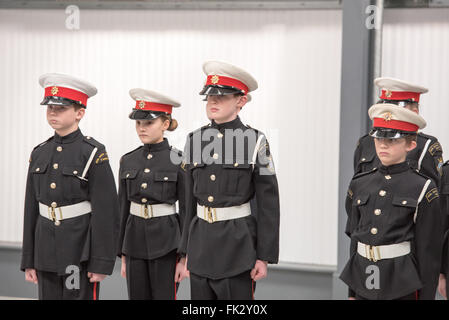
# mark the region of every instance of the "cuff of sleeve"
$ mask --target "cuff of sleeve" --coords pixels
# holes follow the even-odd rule
[[[34,267],[34,255],[32,254],[24,254],[26,255],[22,255],[22,257],[20,269],[21,271],[25,271],[25,269],[33,269]]]
[[[88,266],[87,268],[88,272],[101,274],[106,275],[111,275],[113,271],[115,263],[115,260],[110,260],[99,258],[91,258],[88,262]]]
[[[348,288],[348,297],[350,298],[352,298],[350,297],[355,298],[356,293],[355,292],[355,291],[350,288]]]

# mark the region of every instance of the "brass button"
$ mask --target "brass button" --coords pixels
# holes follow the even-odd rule
[[[406,205],[407,203],[407,201],[405,200],[401,202],[403,203],[401,204]]]
[[[210,177],[211,180],[214,181],[216,180],[216,177],[213,173]]]
[[[197,162],[194,162],[194,163],[195,168],[198,164]]]
[[[146,184],[148,183],[142,183],[141,186],[143,189],[146,189],[148,185]]]
[[[150,169],[149,168],[145,168],[144,171],[145,173],[149,173],[150,171]]]
[[[72,172],[74,173],[72,174],[77,175],[78,173],[78,171],[76,170]]]
[[[362,162],[366,161],[366,158],[362,158],[361,161]]]
[[[214,201],[214,197],[213,196],[209,196],[208,199],[209,202],[213,202]]]
[[[378,229],[376,228],[372,228],[371,230],[371,234],[373,234],[374,235],[378,233]]]
[[[38,172],[40,171],[40,168],[36,168],[35,171]]]
[[[145,198],[143,198],[141,199],[142,203],[146,203],[147,201],[147,199]]]
[[[214,153],[213,156],[214,159],[218,159],[219,157],[220,156],[216,153]]]
[[[380,190],[379,193],[380,196],[384,197],[386,195],[386,191],[384,190]]]
[[[60,146],[59,146],[56,148],[58,152],[61,152],[63,148]]]
[[[153,157],[152,154],[148,154],[147,159],[151,159]]]
[[[90,136],[86,136],[86,139],[90,140],[92,138]]]
[[[130,175],[128,172],[126,175],[126,177],[127,179]]]
[[[375,215],[380,215],[381,213],[381,209],[375,209],[374,212]]]
[[[54,163],[53,166],[53,167],[55,170],[58,169],[58,163]]]
[[[56,208],[57,207],[57,203],[56,202],[52,202],[51,205],[51,207]]]
[[[238,167],[239,165],[240,164],[236,162],[235,164],[234,162],[234,167]]]
[[[51,189],[55,189],[56,187],[56,183],[51,183],[50,186]]]
[[[385,179],[390,180],[391,178],[391,176],[390,175],[386,175],[385,178]]]
[[[223,136],[223,134],[219,132],[217,135],[218,138],[222,138]]]
[[[58,220],[57,220],[53,223],[57,226],[58,226],[62,223]]]
[[[168,179],[168,177],[164,177],[164,181],[167,181]]]
[[[360,204],[361,202],[361,200],[359,198],[357,201],[357,204]]]

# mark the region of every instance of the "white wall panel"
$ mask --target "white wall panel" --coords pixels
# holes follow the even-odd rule
[[[139,145],[134,129],[134,123],[126,118],[134,104],[127,91],[135,86],[162,91],[181,101],[183,106],[173,114],[181,126],[167,137],[173,145],[182,150],[187,132],[207,123],[204,103],[198,94],[205,79],[201,69],[202,62],[208,59],[224,60],[242,66],[253,74],[259,82],[259,89],[253,93],[253,99],[240,114],[244,122],[267,133],[273,153],[281,192],[281,261],[335,265],[336,259],[338,150],[341,37],[341,11],[117,11],[89,10],[81,11],[80,30],[70,31],[65,28],[66,13],[59,10],[0,10],[0,78],[2,155],[0,161],[0,240],[21,241],[23,205],[27,161],[32,148],[52,134],[45,120],[45,107],[38,105],[44,94],[37,81],[40,75],[47,72],[69,73],[86,79],[98,87],[99,93],[89,101],[86,116],[81,123],[83,133],[94,137],[106,145],[113,170],[117,174],[119,157]]]
[[[443,149],[443,156],[445,160],[449,160],[449,132],[448,128],[449,110],[449,8],[442,8],[438,9],[393,9],[385,11],[383,35],[383,65],[382,70],[383,76],[390,76],[406,80],[429,88],[429,92],[421,96],[420,104],[421,104],[420,112],[427,121],[427,126],[423,132],[436,136],[442,145]]]

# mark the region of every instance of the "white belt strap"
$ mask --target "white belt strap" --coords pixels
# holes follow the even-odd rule
[[[79,178],[85,181],[88,181],[85,177],[93,159],[98,149],[96,146],[91,153],[87,163],[83,171],[82,176],[76,176]]]
[[[71,205],[60,207],[56,207],[56,205],[48,206],[39,202],[39,209],[40,215],[46,218],[55,222],[55,225],[60,225],[60,221],[63,220],[76,217],[93,212],[92,211],[91,204],[89,201],[84,201],[79,203]]]
[[[202,219],[210,223],[234,219],[242,218],[251,215],[251,210],[249,201],[248,202],[238,206],[227,207],[223,208],[214,208],[203,206],[197,204],[197,216]]]
[[[257,155],[259,148],[261,142],[264,137],[264,135],[260,135],[258,138],[253,154],[251,164],[252,164],[252,168],[254,171],[254,165],[255,167]]]
[[[424,196],[431,181],[432,180],[428,179],[425,184],[418,199],[417,205],[415,211],[413,219],[414,223],[416,223],[416,220],[418,212],[418,208],[420,203]]]
[[[420,170],[421,169],[421,165],[424,157],[426,153],[431,142],[431,139],[428,139],[420,156],[418,163],[418,168],[416,169]]]
[[[374,262],[385,259],[389,259],[398,257],[406,255],[410,253],[411,249],[410,242],[406,241],[401,243],[388,245],[372,246],[368,245],[358,242],[357,249],[358,254]]]
[[[146,219],[150,218],[166,216],[176,214],[176,207],[174,203],[173,205],[167,204],[152,204],[154,205],[146,204],[142,204],[131,202],[130,209],[130,214]]]

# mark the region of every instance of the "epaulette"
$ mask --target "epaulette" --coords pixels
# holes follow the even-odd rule
[[[377,167],[373,168],[372,170],[359,173],[354,175],[352,179],[354,180],[355,179],[365,176],[369,174],[371,174],[377,171],[378,170]]]
[[[419,132],[418,135],[422,137],[427,139],[431,139],[433,141],[438,141],[438,139],[436,137],[426,134],[422,132]]]
[[[89,136],[84,136],[83,141],[95,147],[101,149],[99,148],[104,148],[104,145],[99,142],[93,138]]]
[[[38,148],[44,145],[54,137],[52,136],[50,137],[45,141],[39,144],[33,148],[33,151]]]
[[[124,157],[131,154],[140,149],[144,146],[142,145],[136,148],[131,151],[128,152],[123,155],[122,156],[120,159],[120,163]]]
[[[201,127],[189,133],[188,137],[190,138],[192,135],[206,128],[211,126],[211,125],[209,122],[208,124]]]
[[[419,175],[427,180],[430,179],[431,179],[431,178],[422,173],[417,169],[412,169],[412,171]]]
[[[181,157],[183,156],[183,152],[176,148],[172,146],[170,146],[170,150],[176,153],[177,153],[177,155]]]

